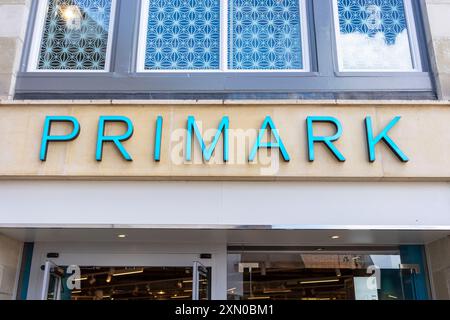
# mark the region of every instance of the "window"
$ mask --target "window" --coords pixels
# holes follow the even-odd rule
[[[138,61],[139,71],[304,71],[307,67],[307,56],[304,49],[306,41],[306,19],[303,14],[305,1],[301,0],[147,0],[142,3],[140,49]]]
[[[15,97],[21,99],[258,99],[432,99],[436,98],[428,57],[427,40],[422,19],[425,9],[423,0],[142,0],[33,0],[31,4],[30,21],[24,45],[24,53],[20,71],[17,75]]]
[[[412,19],[412,10],[410,0],[334,0],[338,54],[340,71],[412,71],[418,68],[419,61],[417,51],[415,28]]]
[[[228,35],[228,69],[233,70],[300,70],[304,69],[302,50],[303,28],[301,24],[306,19],[300,16],[304,10],[300,10],[299,0],[229,0]]]
[[[220,68],[220,9],[219,0],[150,0],[145,2],[143,10],[147,18],[147,27],[145,49],[145,70],[214,70]]]
[[[44,18],[37,25],[37,35],[35,39],[33,55],[35,59],[31,59],[29,69],[37,71],[69,71],[103,71],[108,69],[112,23],[112,0],[49,0],[47,1],[40,1],[39,16]]]
[[[227,263],[227,300],[261,300],[265,299],[280,300],[408,300],[415,299],[415,293],[412,285],[411,270],[402,268],[403,257],[397,251],[354,251],[350,250],[336,251],[325,248],[322,252],[304,250],[299,252],[294,249],[287,251],[273,248],[269,251],[249,248],[244,251],[236,248],[228,252]]]

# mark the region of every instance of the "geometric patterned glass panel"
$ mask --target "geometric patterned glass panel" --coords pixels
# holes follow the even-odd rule
[[[111,16],[111,0],[49,0],[47,7],[43,33],[39,51],[38,69],[47,70],[104,70],[106,63],[107,47],[109,35],[109,27]]]
[[[149,0],[145,56],[145,70],[218,70],[220,66],[220,0]]]
[[[339,18],[339,57],[341,66],[347,70],[413,70],[413,63],[409,38],[409,33],[405,8],[404,0],[337,0],[337,6]]]
[[[303,69],[301,23],[300,0],[229,0],[228,35],[228,68],[235,70],[278,70]]]

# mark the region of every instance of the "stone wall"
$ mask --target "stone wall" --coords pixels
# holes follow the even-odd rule
[[[436,78],[436,83],[440,99],[450,100],[450,19],[450,0],[426,0],[426,3],[428,15],[428,20],[431,36],[431,42],[429,45],[432,64],[434,65]]]
[[[434,299],[441,299],[450,300],[450,236],[445,238],[438,240],[427,245],[427,250],[429,262],[429,270],[432,277]]]
[[[14,294],[16,283],[16,276],[18,271],[19,265],[19,260],[21,256],[22,243],[4,236],[0,234],[0,300],[9,300],[15,298]]]
[[[25,32],[27,24],[28,11],[30,0],[0,0],[0,99],[12,99],[14,91],[15,79],[19,67]]]

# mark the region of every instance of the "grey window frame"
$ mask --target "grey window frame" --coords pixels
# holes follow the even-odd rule
[[[307,98],[320,99],[353,98],[436,99],[427,46],[428,39],[424,26],[425,5],[423,0],[413,1],[413,8],[422,66],[422,72],[341,72],[338,68],[337,53],[332,0],[306,0],[309,43],[310,72],[267,72],[247,73],[243,72],[199,73],[182,72],[178,73],[147,73],[137,72],[137,56],[141,10],[141,0],[117,0],[111,52],[110,71],[97,72],[27,72],[32,37],[41,35],[33,35],[38,0],[32,0],[29,23],[25,40],[22,59],[16,82],[15,99],[137,99],[192,98],[197,99],[226,98]]]

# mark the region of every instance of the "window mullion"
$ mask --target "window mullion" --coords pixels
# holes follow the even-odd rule
[[[132,64],[135,51],[134,38],[129,36],[131,34],[135,34],[135,19],[130,19],[122,18],[118,19],[116,28],[117,32],[115,36],[116,43],[115,44],[115,60],[111,60],[114,62],[114,73],[126,74],[134,71]],[[117,10],[120,10],[120,17],[132,17],[137,11],[137,5],[139,5],[139,1],[117,1]]]
[[[415,23],[416,18],[414,14],[413,3],[409,0],[407,0],[404,2],[406,14],[406,19],[408,32],[412,55],[414,69],[418,71],[422,71],[422,63],[421,59],[419,46],[418,41],[418,36]]]
[[[221,8],[220,9],[220,19],[221,23],[220,27],[221,37],[220,49],[221,57],[220,59],[221,63],[221,71],[227,71],[228,69],[228,13],[228,0],[221,0],[220,3]]]

